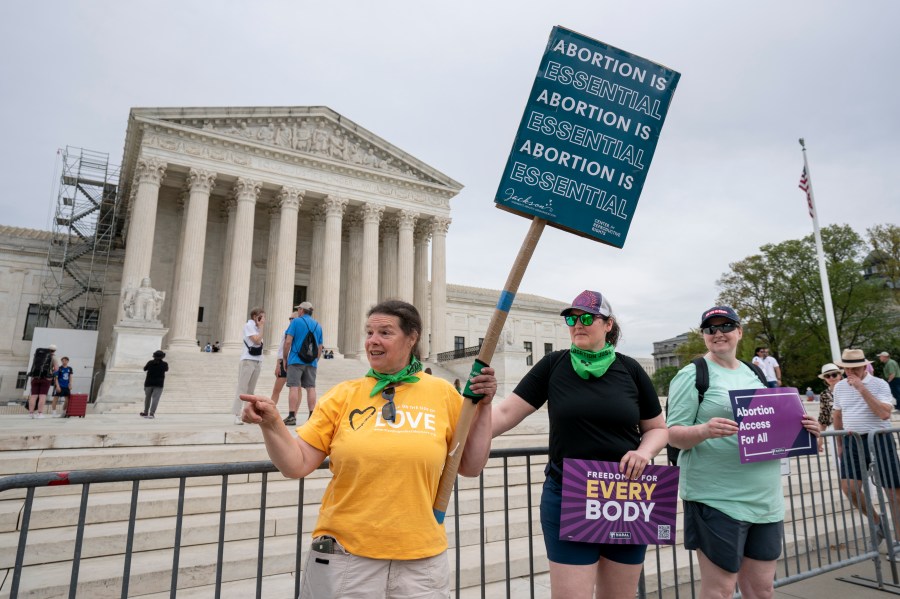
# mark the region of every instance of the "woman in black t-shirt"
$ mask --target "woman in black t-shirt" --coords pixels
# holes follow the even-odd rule
[[[547,402],[550,426],[549,459],[541,502],[541,523],[550,566],[551,588],[553,597],[593,597],[594,585],[602,585],[604,597],[634,597],[647,546],[575,542],[559,540],[563,459],[568,458],[618,462],[620,472],[632,479],[639,478],[645,467],[668,442],[668,434],[658,397],[649,377],[634,359],[614,352],[620,330],[608,302],[599,292],[586,290],[577,296],[570,306],[561,312],[570,328],[571,349],[549,353],[530,371],[506,400],[493,406],[492,431],[495,438],[513,427]]]

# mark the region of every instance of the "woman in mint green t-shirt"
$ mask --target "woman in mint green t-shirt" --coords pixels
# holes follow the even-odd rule
[[[686,548],[697,550],[701,573],[701,596],[730,596],[737,583],[745,596],[772,596],[776,562],[781,553],[783,532],[784,505],[778,460],[740,464],[737,440],[738,424],[734,421],[728,390],[763,388],[754,371],[735,357],[742,335],[741,320],[730,306],[716,306],[702,313],[700,328],[708,351],[704,356],[709,372],[709,387],[701,404],[695,385],[696,368],[690,364],[678,372],[671,383],[667,421],[670,444],[682,450],[677,463],[681,469],[680,494],[685,506],[684,539]],[[802,425],[814,435],[818,435],[818,422],[805,414]]]

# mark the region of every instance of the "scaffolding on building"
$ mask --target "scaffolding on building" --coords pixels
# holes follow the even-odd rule
[[[51,327],[90,330],[97,330],[103,303],[103,295],[110,255],[115,241],[118,179],[119,168],[109,165],[109,154],[67,146],[61,153],[61,172],[47,260],[48,275],[44,277],[41,304],[41,320]]]

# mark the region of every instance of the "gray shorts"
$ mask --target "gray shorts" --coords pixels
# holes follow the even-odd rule
[[[315,388],[316,384],[316,372],[317,368],[311,365],[303,364],[289,364],[287,371],[287,387]]]
[[[774,561],[780,557],[782,549],[783,521],[757,524],[734,519],[720,511],[702,503],[684,500],[684,544],[686,549],[694,550],[698,549],[717,566],[729,572],[736,573],[740,570],[743,557],[761,561]]]

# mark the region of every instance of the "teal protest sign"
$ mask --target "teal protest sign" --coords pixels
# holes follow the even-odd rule
[[[497,207],[525,216],[543,218],[552,226],[617,247],[623,247],[672,97],[680,76],[673,70],[566,29],[556,26],[552,32],[519,127],[495,200]]]

